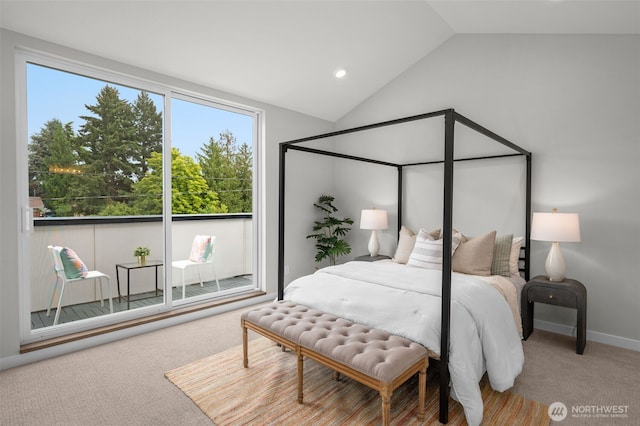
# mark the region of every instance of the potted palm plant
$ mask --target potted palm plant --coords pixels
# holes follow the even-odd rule
[[[316,245],[317,251],[315,261],[320,262],[327,258],[331,265],[335,265],[336,259],[340,256],[351,253],[351,247],[343,238],[351,228],[348,226],[353,224],[353,220],[347,217],[342,219],[332,216],[339,210],[333,205],[334,197],[329,195],[321,195],[318,200],[318,202],[313,205],[323,213],[323,218],[314,222],[313,233],[306,236],[307,240],[311,238],[316,240]]]

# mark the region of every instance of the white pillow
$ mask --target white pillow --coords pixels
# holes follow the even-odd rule
[[[442,270],[443,249],[443,239],[436,239],[429,234],[426,230],[420,229],[412,252],[406,265],[428,269]],[[452,236],[452,255],[460,243],[462,236],[459,232],[455,232]]]
[[[416,235],[409,229],[402,225],[399,235],[398,245],[395,253],[393,259],[396,263],[406,264],[408,261],[415,244],[416,239]]]
[[[509,261],[509,266],[510,272],[512,276],[520,276],[519,269],[519,263],[520,251],[522,243],[524,239],[523,237],[513,237]]]

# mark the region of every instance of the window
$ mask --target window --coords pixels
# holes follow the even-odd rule
[[[22,113],[24,165],[23,205],[36,226],[26,226],[22,235],[29,253],[22,272],[29,284],[22,285],[23,342],[29,342],[168,310],[181,306],[256,288],[257,224],[254,220],[256,192],[256,161],[258,112],[193,93],[185,94],[177,89],[42,55],[22,52],[17,56],[24,67]],[[66,275],[56,274],[50,245],[71,248],[89,270],[99,271],[109,277],[103,286],[84,280],[65,280]],[[192,256],[192,244],[197,235],[215,236],[215,255],[212,262],[184,269],[168,266]],[[151,252],[143,261],[134,255],[139,246]],[[63,298],[61,284],[65,281]]]
[[[34,215],[41,217],[60,217],[115,216],[148,214],[149,199],[158,200],[161,208],[162,188],[143,186],[145,179],[153,170],[150,165],[154,158],[161,158],[163,145],[163,96],[140,89],[136,89],[35,64],[29,63],[27,67],[27,82],[29,174],[29,196],[37,202]],[[162,208],[151,214],[162,214]]]
[[[204,179],[212,199],[204,203],[212,206],[204,209],[204,213],[252,213],[252,192],[253,158],[252,151],[253,125],[251,116],[223,109],[214,104],[194,99],[173,97],[171,101],[172,121],[172,147],[179,150],[181,156],[191,158],[200,168],[200,174]],[[187,182],[181,182],[174,172],[173,177],[174,192],[181,185],[185,186]],[[173,214],[187,213],[182,206],[174,205]],[[180,194],[188,193],[188,188],[182,188]]]

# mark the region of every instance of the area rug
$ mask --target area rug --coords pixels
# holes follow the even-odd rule
[[[166,377],[180,389],[217,425],[375,425],[381,422],[381,402],[379,393],[344,376],[338,381],[334,380],[331,370],[311,360],[304,360],[304,404],[297,404],[296,356],[290,351],[284,352],[271,341],[262,337],[249,341],[249,368],[243,368],[241,345],[165,373]],[[484,404],[484,425],[507,424],[549,425],[547,406],[507,391],[503,393],[492,391],[489,385],[483,381],[481,387]],[[439,404],[437,379],[429,368],[425,421],[421,424],[416,418],[418,394],[417,389],[417,377],[412,378],[394,392],[391,402],[391,425],[437,424]],[[449,425],[466,425],[462,406],[451,399],[449,409]]]

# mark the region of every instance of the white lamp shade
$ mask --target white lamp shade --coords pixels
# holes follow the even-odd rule
[[[360,229],[376,230],[383,229],[387,229],[388,225],[387,212],[384,210],[370,209],[362,210],[361,214],[360,225]]]
[[[541,241],[564,242],[580,242],[581,240],[579,217],[577,213],[559,213],[555,212],[547,213],[541,213],[537,212],[533,213],[531,235],[531,239]]]
[[[577,242],[581,241],[579,218],[577,213],[559,213],[555,210],[550,213],[534,213],[532,220],[531,239],[542,241],[549,241],[553,242],[550,250],[545,262],[545,270],[550,281],[563,281],[565,277],[566,267],[564,259],[561,252],[559,242]]]

